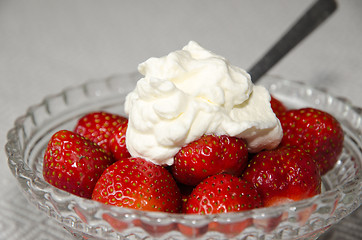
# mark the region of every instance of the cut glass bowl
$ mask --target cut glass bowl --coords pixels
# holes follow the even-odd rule
[[[117,207],[106,206],[98,202],[81,198],[58,189],[45,182],[42,176],[42,165],[44,152],[46,145],[52,134],[61,129],[72,130],[80,117],[91,111],[103,110],[119,114],[124,114],[123,106],[126,94],[133,89],[139,76],[133,73],[111,77],[106,79],[89,81],[79,86],[69,88],[56,95],[47,97],[40,104],[30,107],[26,114],[16,120],[14,128],[8,132],[8,141],[6,145],[9,166],[29,202],[62,225],[78,239],[183,239],[187,238],[218,239],[315,239],[332,225],[341,220],[361,205],[362,121],[361,110],[353,107],[348,101],[332,96],[326,92],[298,82],[290,81],[270,76],[265,77],[261,83],[269,89],[272,94],[290,108],[313,107],[329,112],[341,122],[345,133],[345,139],[343,152],[335,167],[323,177],[323,193],[312,198],[275,207],[257,209],[245,212],[210,215],[192,215],[149,212]]]

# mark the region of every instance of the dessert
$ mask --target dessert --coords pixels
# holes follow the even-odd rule
[[[243,70],[231,65],[223,58],[204,49],[194,42],[190,42],[186,47],[161,58],[152,58],[139,65],[139,71],[145,76],[138,81],[136,88],[126,98],[125,109],[128,116],[114,116],[122,122],[115,122],[105,136],[101,127],[92,127],[92,136],[102,135],[101,143],[95,142],[107,149],[105,156],[114,164],[107,164],[107,170],[102,166],[102,175],[80,174],[75,186],[79,192],[85,191],[82,181],[86,179],[93,179],[96,183],[91,197],[83,196],[103,203],[149,211],[158,211],[208,214],[244,210],[259,207],[265,207],[310,197],[320,193],[322,165],[307,145],[284,140],[291,136],[296,136],[295,132],[282,131],[289,126],[294,126],[300,123],[286,124],[292,110],[287,110],[280,101],[274,109],[276,99],[271,96],[264,87],[253,85],[248,74]],[[336,150],[332,155],[338,157],[343,143],[342,130],[338,124],[328,125],[325,132],[313,127],[330,119],[321,111],[314,109],[322,117],[316,122],[303,118],[294,118],[295,121],[307,121],[308,125],[296,129],[309,128],[308,133],[300,135],[297,139],[313,138],[321,132],[319,143],[326,138],[334,139],[332,145],[313,145],[319,155]],[[234,193],[229,195],[230,199],[217,196],[223,201],[216,201],[206,208],[202,207],[205,201],[198,201],[199,207],[194,207],[198,200],[210,198],[218,192],[228,191],[233,189]],[[214,193],[205,188],[205,181],[213,186],[212,179],[225,186]],[[77,167],[76,161],[84,161],[84,156],[75,152],[72,156],[73,162],[72,166]],[[44,179],[48,172],[48,168],[57,162],[44,164]],[[48,147],[45,154],[47,162],[53,149]],[[181,192],[185,186],[192,190],[185,194]],[[98,113],[102,116],[115,115],[115,113]],[[63,154],[62,161],[67,162],[68,154]],[[335,160],[326,160],[332,168]],[[246,201],[250,201],[248,207],[244,207]],[[50,175],[60,176],[57,172]],[[94,158],[90,152],[88,158]],[[65,172],[60,175],[71,174]]]
[[[129,119],[129,124],[126,137],[127,147],[132,156],[141,157],[160,165],[165,164],[169,165],[173,164],[175,154],[186,144],[198,139],[205,134],[225,135],[244,139],[250,152],[257,152],[263,149],[272,149],[278,145],[282,137],[281,125],[270,107],[270,96],[267,90],[261,86],[254,86],[251,81],[250,75],[244,70],[230,64],[226,59],[200,47],[197,43],[192,41],[182,49],[171,53],[164,57],[158,58],[151,58],[138,66],[139,72],[145,76],[139,80],[135,89],[126,98],[125,109]]]

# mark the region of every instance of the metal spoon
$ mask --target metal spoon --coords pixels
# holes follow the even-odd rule
[[[251,76],[253,82],[255,83],[270,69],[292,49],[315,29],[335,11],[337,7],[336,0],[319,0],[314,3],[284,35],[279,39],[259,61],[250,68],[249,72]]]

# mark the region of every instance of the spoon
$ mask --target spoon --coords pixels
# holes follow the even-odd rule
[[[337,7],[336,0],[318,0],[312,5],[286,33],[271,47],[259,61],[252,66],[248,72],[250,73],[253,82],[255,83],[269,70],[292,49],[315,29],[335,11]]]

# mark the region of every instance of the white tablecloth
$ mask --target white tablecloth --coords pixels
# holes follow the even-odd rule
[[[135,0],[129,1],[61,0],[1,0],[0,8],[0,145],[5,146],[7,132],[13,125],[14,120],[25,112],[28,107],[41,101],[44,96],[58,92],[63,88],[81,83],[89,79],[105,77],[114,74],[135,71],[139,63],[152,56],[162,56],[171,51],[182,48],[190,40],[195,40],[208,49],[229,59],[232,64],[248,69],[313,1],[287,0],[262,1],[242,0],[219,1],[215,0],[183,1],[154,0],[146,1]],[[344,0],[339,2],[339,7],[336,13],[270,71],[276,74],[292,80],[301,80],[315,86],[325,88],[335,95],[347,97],[356,105],[361,107],[362,73],[362,0]],[[68,233],[28,203],[20,193],[18,187],[7,166],[7,159],[2,146],[0,164],[0,239],[9,240],[21,239],[25,240],[40,239],[71,239]],[[357,232],[362,224],[362,212],[358,211],[330,230],[323,239],[361,239]]]

